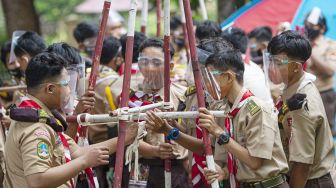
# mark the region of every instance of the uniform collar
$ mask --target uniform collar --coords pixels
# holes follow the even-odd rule
[[[304,72],[303,76],[296,82],[292,85],[288,87],[283,90],[283,96],[286,98],[290,97],[296,93],[297,93],[297,91],[302,89],[305,86],[310,83],[314,82],[316,79],[316,77],[310,73]]]
[[[48,114],[48,115],[53,116],[51,110],[38,99],[35,97],[29,94],[25,95],[31,100],[32,100],[38,104],[42,109],[43,110]]]
[[[231,111],[234,109],[236,109],[241,101],[241,99],[247,90],[247,89],[243,87],[236,98],[230,110]]]

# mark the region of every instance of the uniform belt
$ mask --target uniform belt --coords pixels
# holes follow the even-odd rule
[[[278,186],[286,182],[286,178],[285,175],[279,175],[277,176],[272,178],[257,182],[241,183],[240,182],[241,187],[248,188],[270,188]]]

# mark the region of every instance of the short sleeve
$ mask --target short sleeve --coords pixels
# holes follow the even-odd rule
[[[42,127],[35,126],[37,127],[23,135],[20,145],[20,150],[22,157],[24,173],[25,177],[26,176],[38,173],[42,173],[51,168],[52,164],[51,153],[50,153],[53,149],[50,132]]]
[[[294,162],[298,162],[308,164],[313,164],[315,152],[315,125],[313,121],[309,117],[307,113],[304,109],[300,109],[300,110],[293,111],[291,114],[292,122],[291,132],[291,136],[289,139],[289,161]]]
[[[70,150],[71,154],[77,151],[78,148],[79,150],[79,147],[75,141],[70,137],[68,135],[64,134],[65,137],[69,145]]]
[[[250,114],[250,118],[247,125],[246,130],[246,147],[249,152],[251,156],[264,159],[270,160],[272,157],[273,148],[275,140],[275,132],[277,124],[275,113],[273,116],[272,112],[268,112],[263,109],[258,110],[254,115]]]

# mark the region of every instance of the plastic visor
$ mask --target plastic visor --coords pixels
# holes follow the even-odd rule
[[[79,98],[83,96],[85,92],[85,63],[80,63],[82,64],[73,65],[69,65],[67,68],[68,73],[70,80],[69,84],[70,90],[70,97],[69,101],[63,110],[66,114],[72,114],[74,110],[76,105],[78,102]]]
[[[285,55],[271,55],[269,52],[265,51],[263,52],[264,70],[266,78],[266,82],[267,80],[270,87],[273,84],[278,85],[284,83],[284,84],[288,83],[288,76],[287,76],[289,71],[288,68],[289,68],[288,64],[293,63],[304,64],[302,63],[305,63],[300,60],[291,59]]]
[[[17,43],[18,39],[27,31],[23,31],[19,30],[18,31],[14,31],[12,35],[11,48],[10,54],[9,63],[15,63],[15,62],[17,58],[14,52],[15,47],[19,45]],[[25,50],[21,48],[24,52]]]
[[[215,71],[211,72],[204,66],[200,66],[200,71],[201,69],[203,88],[204,88],[206,93],[210,95],[214,100],[221,100],[221,93],[220,86],[218,82],[215,77],[224,72],[219,71]]]
[[[207,58],[213,53],[204,50],[200,48],[196,48],[198,57],[199,66],[200,68],[204,68]],[[194,81],[193,70],[191,62],[188,62],[186,70],[185,75],[186,80],[189,85],[193,85],[195,83]]]
[[[140,54],[138,59],[138,63],[140,71],[142,74],[144,78],[142,86],[143,86],[143,90],[146,92],[151,92],[159,90],[164,87],[164,62],[163,58],[142,56],[144,55]]]

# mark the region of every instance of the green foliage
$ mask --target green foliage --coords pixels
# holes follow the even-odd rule
[[[84,0],[52,0],[54,1],[46,0],[35,0],[35,6],[38,13],[42,18],[43,20],[48,21],[57,21],[63,18],[64,18],[72,13],[75,6],[82,2]]]

